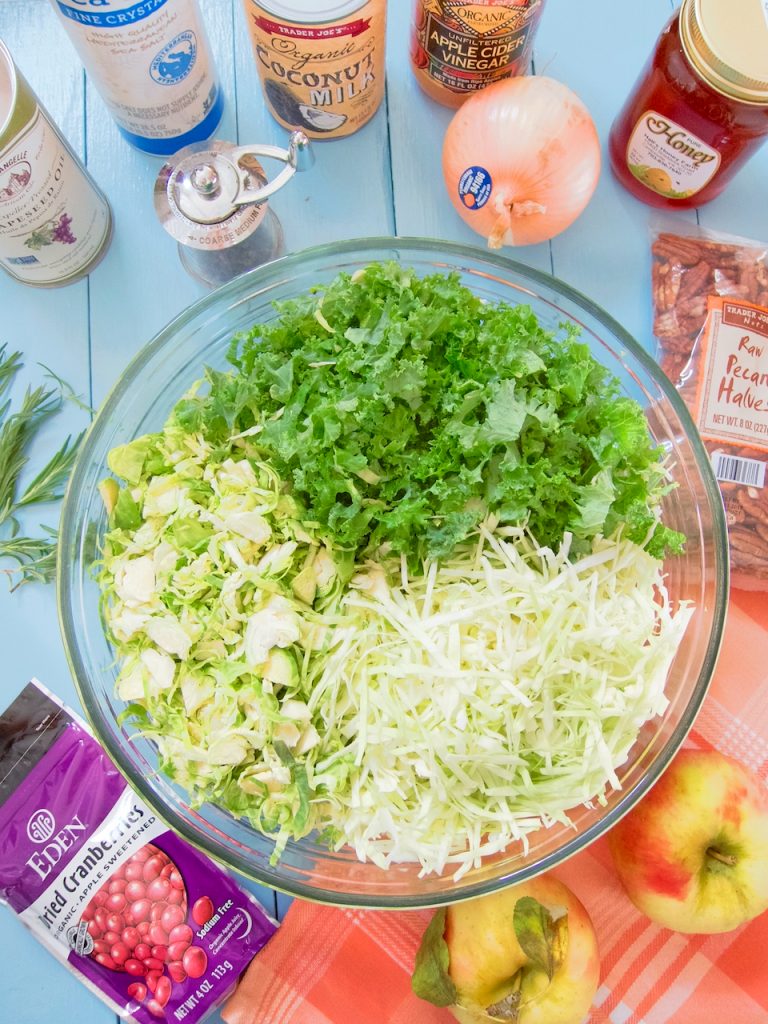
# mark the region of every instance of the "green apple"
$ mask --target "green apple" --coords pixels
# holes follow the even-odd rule
[[[437,1005],[448,1007],[461,1024],[485,1024],[496,1021],[520,1024],[579,1024],[585,1018],[597,989],[600,968],[596,936],[589,915],[574,894],[555,878],[545,875],[484,897],[455,904],[438,911],[427,928],[417,957],[412,983],[417,995]]]
[[[730,931],[768,909],[768,791],[759,778],[736,761],[716,751],[681,750],[648,794],[609,832],[609,843],[617,872],[632,902],[652,920],[680,933],[713,933]]]

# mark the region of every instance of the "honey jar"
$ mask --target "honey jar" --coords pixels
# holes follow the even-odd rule
[[[663,31],[648,62],[612,127],[608,145],[613,173],[634,196],[652,205],[663,207],[694,207],[714,199],[768,136],[768,7],[760,0],[685,0]]]

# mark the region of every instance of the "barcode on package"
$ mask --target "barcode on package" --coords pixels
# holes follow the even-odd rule
[[[720,452],[716,452],[711,454],[711,459],[716,479],[720,482],[731,482],[761,488],[765,485],[765,475],[766,463],[759,460],[730,455]]]

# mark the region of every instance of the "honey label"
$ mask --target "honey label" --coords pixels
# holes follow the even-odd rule
[[[635,178],[650,190],[669,199],[686,199],[703,189],[715,175],[720,165],[720,154],[682,126],[656,111],[648,110],[638,119],[628,143],[626,156],[628,168]]]
[[[384,93],[385,71],[384,67],[386,3],[382,0],[365,3],[347,17],[331,22],[296,22],[267,10],[252,0],[243,0],[257,66],[265,96],[272,115],[287,128],[303,130],[310,138],[324,139],[349,135],[364,125],[378,109]]]
[[[708,299],[708,317],[701,339],[700,357],[702,370],[695,405],[695,418],[702,436],[711,440],[749,445],[759,451],[768,451],[768,309],[748,303],[710,295]]]
[[[470,92],[503,78],[524,72],[528,61],[533,30],[542,7],[542,0],[480,0],[474,3],[465,3],[454,0],[422,0],[415,24],[415,61],[431,78],[456,92]]]

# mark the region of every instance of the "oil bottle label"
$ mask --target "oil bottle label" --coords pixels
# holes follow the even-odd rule
[[[80,0],[55,0],[54,4],[84,64],[123,135],[140,148],[155,153],[171,153],[189,143],[210,137],[220,119],[223,101],[216,83],[212,57],[197,5],[193,0],[104,0],[98,5],[92,0],[85,6]],[[172,140],[166,145],[158,145],[146,140]]]
[[[109,207],[93,186],[38,106],[31,119],[16,136],[0,149],[0,263],[16,279],[28,284],[47,285],[59,284],[78,275],[94,261],[108,241],[111,225]]]
[[[627,146],[627,164],[631,173],[648,189],[669,199],[685,199],[694,195],[706,186],[718,170],[720,163],[720,154],[680,125],[656,111],[648,110],[638,119]]]
[[[470,92],[503,78],[525,72],[529,57],[533,31],[542,7],[541,0],[512,0],[508,2],[488,0],[472,3],[455,2],[451,0],[423,0],[415,25],[416,33],[417,65],[424,67],[431,78],[456,92]]]
[[[257,66],[271,114],[285,127],[302,129],[309,137],[319,139],[346,136],[360,128],[373,116],[383,98],[384,84],[385,29],[386,0],[370,0],[347,17],[333,22],[297,22],[277,17],[252,0],[244,1]]]

